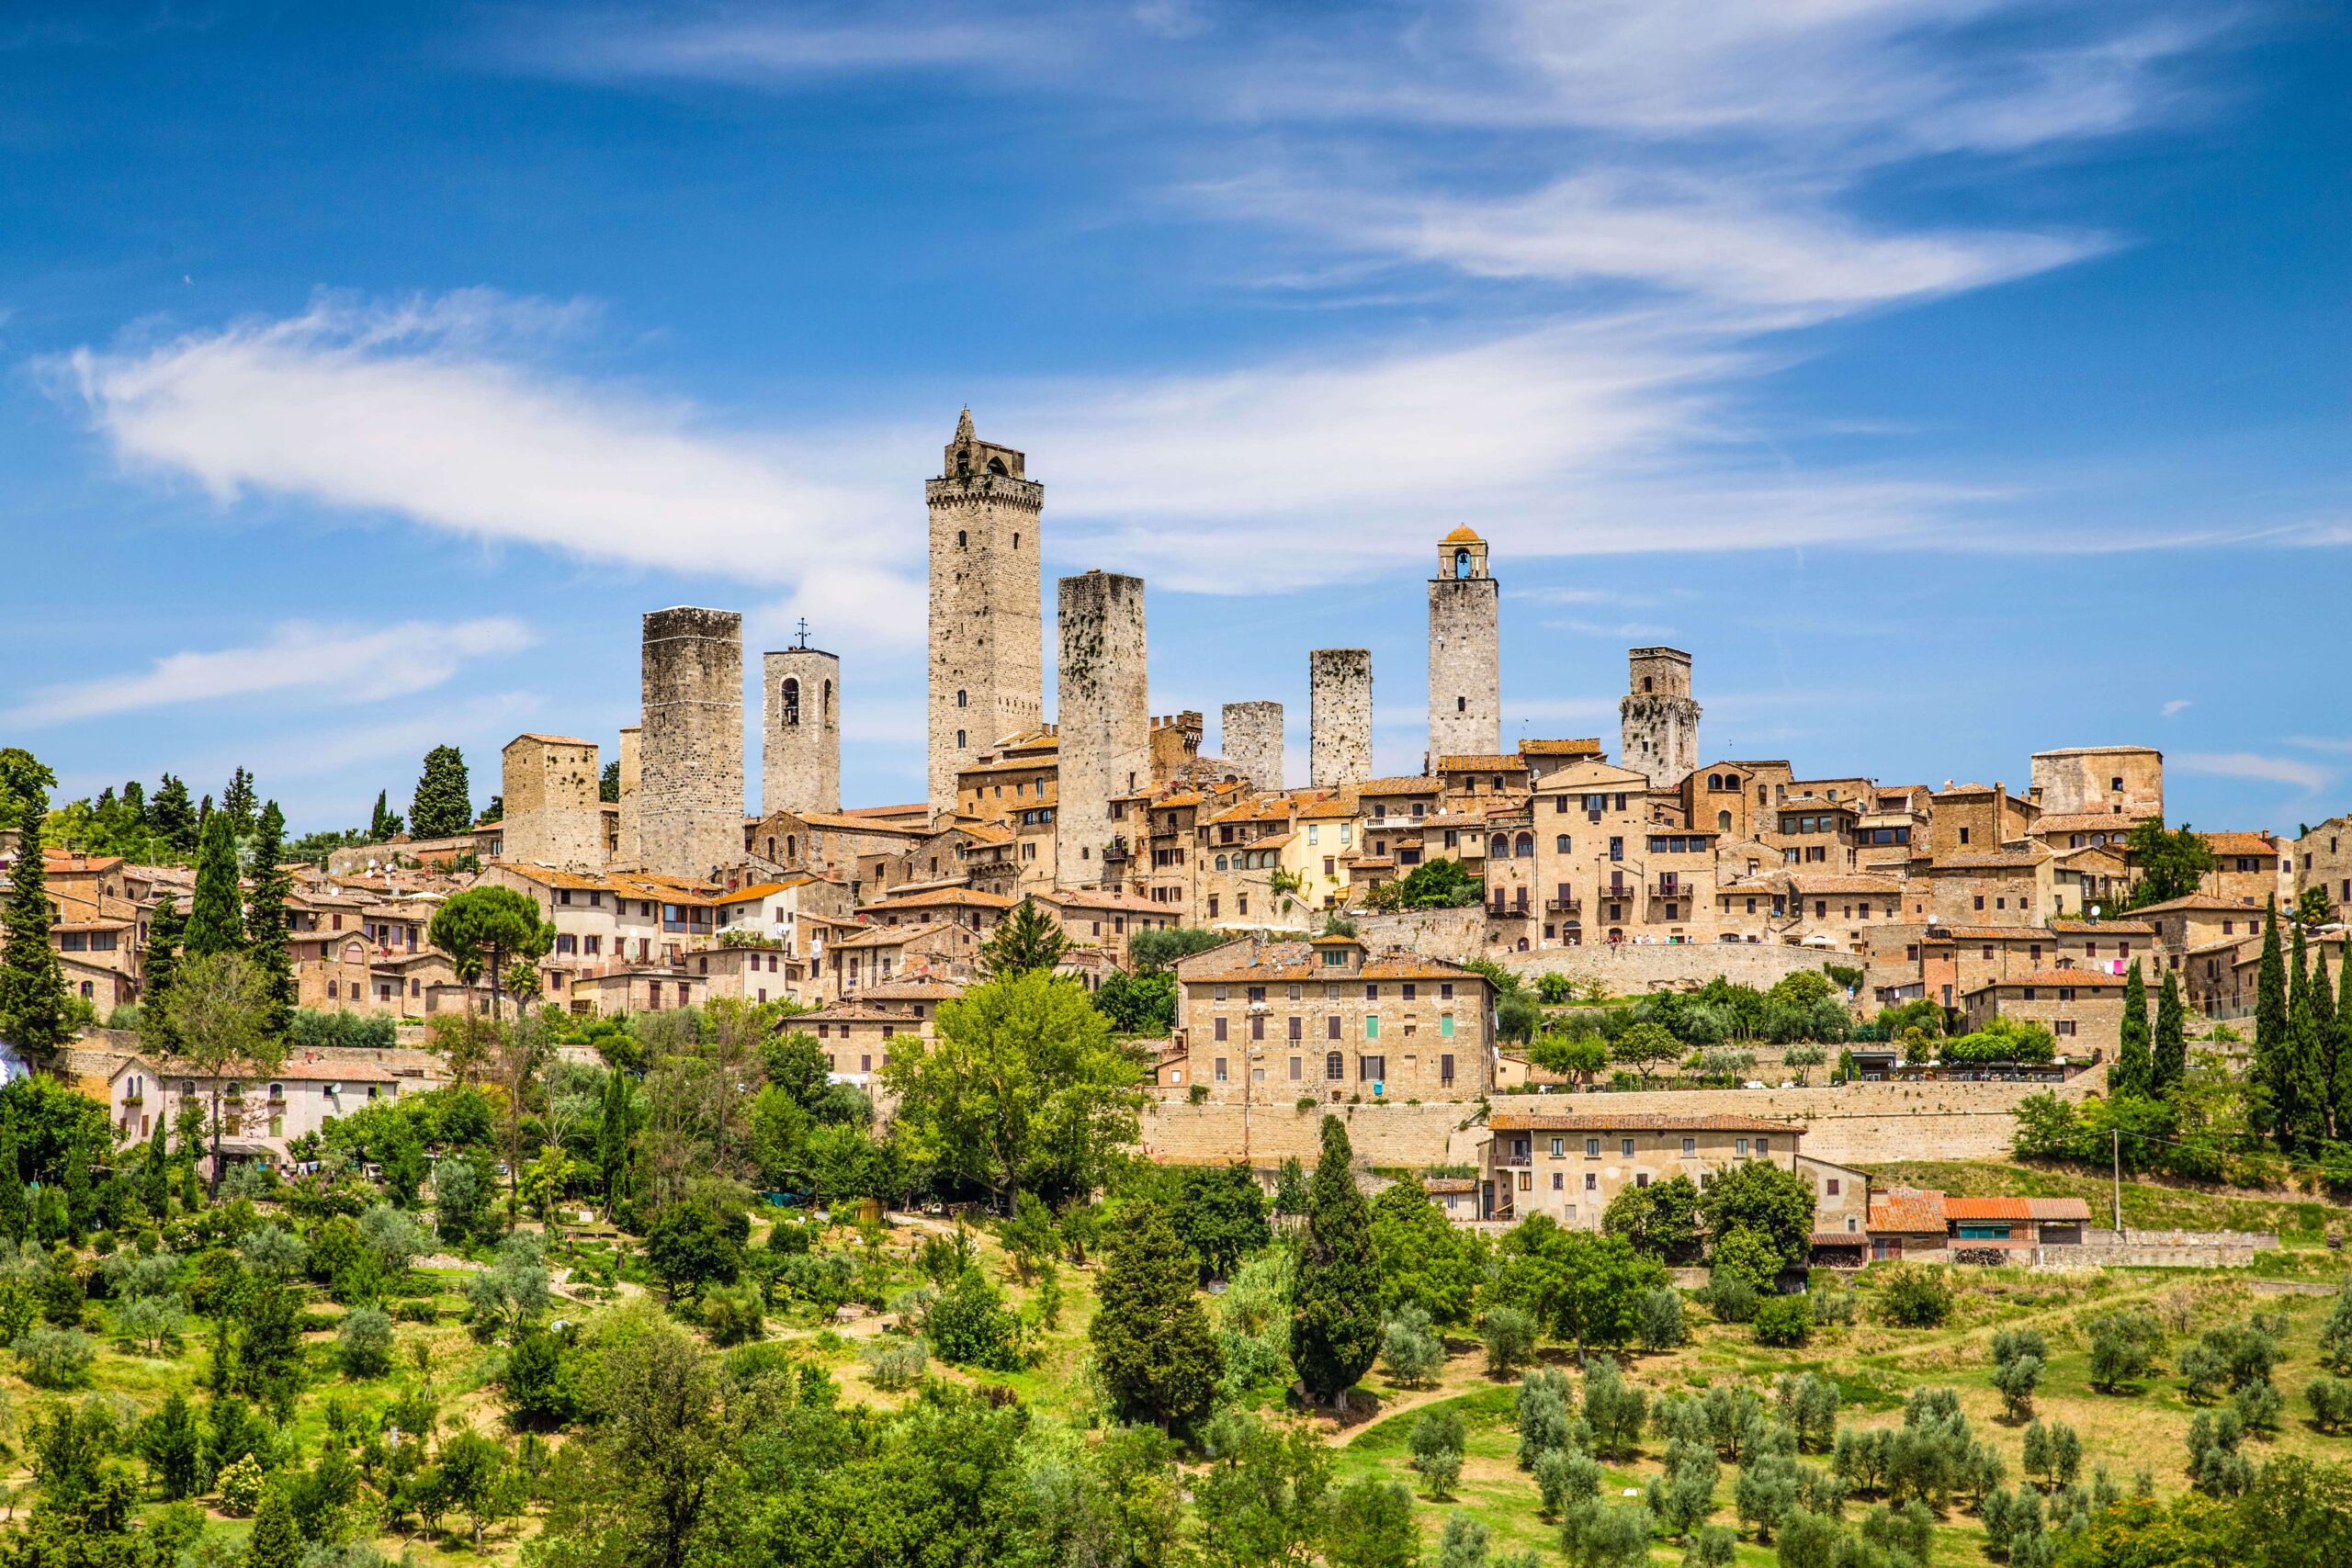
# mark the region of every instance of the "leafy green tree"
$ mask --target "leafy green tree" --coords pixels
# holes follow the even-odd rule
[[[1458,1478],[1466,1444],[1465,1427],[1459,1411],[1446,1406],[1422,1413],[1416,1420],[1409,1434],[1408,1445],[1413,1457],[1413,1467],[1428,1484],[1432,1500],[1444,1501]]]
[[[46,1052],[57,1049],[72,1037],[71,1010],[62,964],[51,943],[51,909],[46,892],[42,843],[48,789],[54,786],[54,775],[23,749],[9,748],[0,751],[0,802],[17,816],[18,835],[10,887],[0,919],[0,1038],[23,1050]]]
[[[1396,1382],[1405,1386],[1419,1387],[1432,1385],[1443,1370],[1447,1353],[1442,1341],[1431,1330],[1429,1314],[1417,1303],[1407,1303],[1384,1323],[1379,1360]]]
[[[1529,1045],[1529,1061],[1546,1071],[1580,1081],[1588,1081],[1606,1066],[1609,1059],[1609,1043],[1596,1033],[1565,1034],[1546,1032],[1536,1037]]]
[[[1164,971],[1135,975],[1114,970],[1093,993],[1094,1005],[1114,1021],[1114,1026],[1123,1033],[1157,1039],[1165,1037],[1174,1030],[1177,998],[1173,976]]]
[[[1060,924],[1038,907],[1035,900],[1026,897],[999,921],[980,948],[979,964],[983,975],[990,979],[1010,978],[1035,972],[1050,973],[1062,962],[1069,944]]]
[[[209,1100],[210,1192],[217,1198],[223,1171],[220,1149],[225,1122],[220,1100],[233,1071],[266,1078],[284,1063],[285,1040],[269,1032],[272,1006],[266,976],[240,952],[194,953],[182,963],[164,1008],[175,1048],[172,1063],[205,1082]]]
[[[2309,1077],[2308,1091],[2314,1097],[2315,1109],[2311,1119],[2319,1138],[2336,1137],[2334,1086],[2339,1071],[2338,1050],[2340,1032],[2337,1016],[2337,993],[2328,975],[2324,947],[2313,946],[2308,1001],[2311,1015],[2312,1052],[2306,1067]]]
[[[1623,1235],[1642,1254],[1669,1263],[1680,1263],[1697,1256],[1700,1241],[1700,1192],[1689,1177],[1679,1174],[1664,1181],[1625,1188],[1606,1206],[1601,1225],[1608,1234]]]
[[[176,974],[185,923],[175,898],[166,897],[157,904],[149,919],[147,944],[142,954],[140,1029],[141,1045],[151,1051],[170,1055],[173,1045],[167,1021],[167,1002]]]
[[[506,886],[476,885],[446,899],[429,922],[427,936],[431,944],[448,953],[460,976],[469,979],[487,975],[492,984],[492,1020],[499,1016],[503,992],[503,970],[509,958],[541,958],[554,943],[554,927],[540,919],[537,906],[528,896]]]
[[[174,1501],[195,1495],[204,1485],[203,1433],[186,1395],[175,1390],[157,1411],[139,1424],[138,1444],[154,1482],[166,1498]]]
[[[1640,1327],[1643,1294],[1667,1281],[1663,1266],[1636,1253],[1625,1237],[1565,1230],[1544,1214],[1536,1214],[1513,1228],[1502,1240],[1502,1267],[1497,1287],[1498,1299],[1530,1311],[1555,1338],[1572,1343],[1579,1348],[1620,1346],[1632,1341]]]
[[[1292,1312],[1291,1355],[1308,1394],[1345,1409],[1348,1392],[1373,1364],[1378,1349],[1381,1328],[1379,1277],[1372,1239],[1369,1207],[1354,1179],[1351,1148],[1342,1121],[1328,1114],[1321,1122],[1321,1150],[1309,1194]]]
[[[882,1082],[898,1098],[897,1141],[912,1158],[945,1178],[983,1185],[1007,1204],[1023,1190],[1056,1196],[1089,1191],[1101,1185],[1114,1155],[1136,1138],[1143,1066],[1114,1038],[1108,1020],[1094,1009],[1083,987],[1041,968],[1004,974],[940,1008],[935,1039],[912,1041],[885,1062]]]
[[[2340,1373],[2352,1374],[2352,1289],[2340,1289],[2320,1334],[2318,1348],[2321,1361]]]
[[[2209,843],[2185,824],[2177,831],[2167,831],[2160,819],[2152,818],[2134,826],[2127,838],[2127,855],[2138,877],[2131,900],[2132,907],[2139,908],[2192,895],[2217,863]]]
[[[1486,1248],[1481,1237],[1452,1224],[1416,1180],[1393,1182],[1371,1201],[1372,1239],[1381,1283],[1380,1303],[1383,1312],[1393,1314],[1408,1303],[1419,1307],[1434,1323],[1449,1326],[1468,1324],[1484,1271]]]
[[[2119,1052],[2109,1080],[2110,1092],[2116,1095],[2146,1096],[2154,1089],[2147,998],[2140,961],[2135,958],[2130,964],[2126,979]]]
[[[1482,902],[1483,880],[1462,861],[1442,856],[1423,862],[1391,885],[1396,892],[1387,896],[1394,908],[1405,909],[1467,907]]]
[[[1308,1180],[1302,1163],[1295,1155],[1285,1157],[1278,1172],[1272,1208],[1276,1213],[1287,1216],[1296,1216],[1305,1213],[1309,1192]]]
[[[2293,928],[2288,1025],[2278,1063],[2273,1111],[2281,1129],[2281,1148],[2313,1147],[2325,1140],[2329,1089],[2325,1066],[2326,1037],[2333,1028],[2333,1019],[2324,1019],[2314,994],[2325,979],[2323,966],[2319,984],[2313,981],[2302,927]]]
[[[443,745],[433,748],[425,756],[409,815],[410,831],[417,839],[442,839],[465,834],[473,822],[467,767],[458,747]]]
[[[1514,1307],[1495,1306],[1481,1314],[1477,1325],[1485,1350],[1487,1373],[1491,1378],[1509,1379],[1517,1369],[1532,1361],[1538,1335],[1536,1321],[1529,1313]]]
[[[273,1038],[284,1038],[290,1021],[297,996],[288,944],[289,922],[287,905],[292,895],[291,878],[284,865],[284,818],[276,800],[264,804],[254,827],[253,889],[245,909],[251,957],[266,979],[272,1016],[266,1027]]]
[[[1114,1233],[1098,1291],[1100,1305],[1088,1331],[1097,1364],[1114,1405],[1124,1419],[1150,1421],[1165,1429],[1186,1430],[1211,1408],[1225,1367],[1222,1348],[1195,1294],[1196,1270],[1193,1258],[1160,1205],[1147,1200],[1125,1208]]]
[[[1235,939],[1227,933],[1201,927],[1171,927],[1164,929],[1130,931],[1127,945],[1128,958],[1138,975],[1150,974],[1170,968],[1182,958],[1225,944]]]
[[[1295,1426],[1277,1431],[1246,1412],[1227,1410],[1209,1424],[1203,1442],[1211,1461],[1193,1486],[1200,1561],[1213,1568],[1264,1568],[1268,1564],[1309,1562],[1323,1530],[1330,1485],[1329,1451],[1313,1435]]]
[[[717,1194],[706,1189],[693,1191],[663,1208],[645,1233],[646,1259],[673,1295],[696,1295],[712,1284],[732,1284],[740,1272],[750,1231],[748,1217],[731,1205],[722,1204]]]
[[[1174,1200],[1167,1216],[1175,1233],[1196,1258],[1203,1279],[1229,1279],[1241,1260],[1271,1242],[1263,1193],[1248,1166],[1238,1165],[1186,1168],[1178,1174]]]
[[[1610,1053],[1611,1061],[1634,1068],[1645,1081],[1660,1063],[1677,1061],[1684,1055],[1681,1043],[1664,1026],[1654,1022],[1638,1022],[1628,1027],[1611,1044]]]
[[[380,791],[372,810],[368,841],[380,843],[402,833],[405,826],[401,816],[389,808],[387,791]]]
[[[1810,1184],[1792,1171],[1761,1159],[1736,1165],[1716,1174],[1700,1199],[1699,1207],[1711,1232],[1719,1238],[1736,1230],[1750,1230],[1771,1245],[1783,1269],[1802,1267],[1808,1257],[1816,1201]]]
[[[247,941],[236,847],[232,827],[225,818],[216,813],[205,821],[198,854],[191,910],[183,937],[184,953],[188,958],[243,952]]]
[[[2156,1011],[2150,1077],[2154,1093],[2169,1098],[2180,1085],[2186,1074],[2186,1013],[2177,973],[2167,968],[2164,974]]]
[[[926,1311],[923,1323],[926,1338],[941,1359],[953,1364],[1011,1371],[1019,1366],[1018,1322],[1005,1306],[1002,1292],[976,1268],[967,1268]]]

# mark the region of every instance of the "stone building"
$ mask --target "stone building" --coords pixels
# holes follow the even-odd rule
[[[805,633],[799,646],[763,655],[763,813],[778,811],[836,813],[841,809],[840,661],[838,655],[806,646]]]
[[[1795,1170],[1804,1129],[1798,1123],[1715,1112],[1635,1112],[1498,1110],[1488,1117],[1489,1136],[1481,1146],[1481,1215],[1489,1219],[1521,1220],[1543,1213],[1566,1228],[1598,1231],[1608,1204],[1621,1191],[1683,1176],[1702,1189],[1714,1175],[1736,1164],[1760,1160]]]
[[[2288,847],[2275,836],[2266,831],[2227,831],[2199,834],[2214,856],[2214,866],[2202,878],[2201,890],[2214,897],[2254,907],[2266,905],[2274,895],[2286,904],[2294,895]]]
[[[1701,706],[1692,699],[1692,659],[1689,653],[1665,646],[1629,649],[1629,694],[1621,703],[1622,744],[1621,761],[1625,768],[1644,775],[1652,784],[1662,788],[1675,787],[1698,765]]]
[[[929,780],[931,803],[935,813],[956,809],[957,773],[980,752],[1043,723],[1040,542],[1042,485],[1026,479],[1022,452],[977,439],[967,408],[945,450],[943,475],[925,485],[929,514]]]
[[[2163,755],[2157,749],[2143,746],[2064,748],[2032,754],[2030,795],[2043,812],[2061,815],[2119,814],[2134,819],[2163,816]]]
[[[1113,863],[1103,853],[1114,835],[1109,802],[1151,783],[1153,729],[1148,694],[1145,583],[1140,578],[1094,570],[1058,581],[1058,677],[1057,729],[1059,740],[1055,880],[1064,887],[1100,885]]]
[[[2294,886],[2298,899],[2307,889],[2319,888],[2328,900],[2335,920],[2352,919],[2352,816],[2338,816],[2305,829],[2293,846]]]
[[[1476,532],[1465,526],[1455,528],[1439,543],[1439,572],[1429,582],[1429,768],[1447,755],[1490,754],[1500,751],[1498,586],[1488,569],[1488,547]]]
[[[638,818],[642,868],[662,874],[699,879],[740,862],[743,853],[744,790],[741,616],[736,612],[678,606],[645,615],[643,625],[641,770]]]
[[[504,858],[527,863],[584,871],[602,867],[606,860],[600,788],[601,773],[597,745],[574,737],[525,733],[508,743],[502,752],[502,774]]]
[[[1254,789],[1276,792],[1283,787],[1283,707],[1279,702],[1253,701],[1226,704],[1222,709],[1221,749],[1225,761]]]
[[[1317,789],[1345,789],[1372,775],[1373,673],[1369,649],[1325,649],[1310,652],[1310,784]]]
[[[2125,979],[2101,970],[2053,969],[1987,982],[1961,998],[1966,1030],[1980,1031],[1996,1016],[2041,1023],[2052,1031],[2061,1055],[2086,1055],[2095,1051],[2112,1061],[2119,1048]]]

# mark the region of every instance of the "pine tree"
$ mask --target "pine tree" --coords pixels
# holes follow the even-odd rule
[[[273,1037],[283,1037],[289,1024],[297,995],[288,946],[289,923],[287,906],[292,893],[291,876],[280,863],[284,857],[284,818],[277,803],[272,799],[262,807],[255,830],[254,852],[254,886],[245,916],[252,959],[266,977],[272,1003],[272,1016],[267,1029]]]
[[[2270,902],[2258,968],[2252,1075],[2254,1095],[2253,1116],[2256,1128],[2290,1142],[2291,1135],[2282,1121],[2283,1063],[2289,1021],[2288,983],[2274,895]]]
[[[0,795],[17,818],[17,839],[6,903],[0,909],[0,1039],[24,1051],[51,1052],[73,1036],[63,968],[51,943],[51,908],[46,891],[43,831],[48,807],[47,790],[54,785],[54,775],[27,752],[14,748],[0,752]]]
[[[2112,1095],[2146,1098],[2153,1089],[2148,1007],[2141,964],[2136,958],[2130,965],[2126,981],[2118,1058],[2110,1076],[2109,1086]]]
[[[141,962],[140,1031],[142,1043],[150,1049],[168,1054],[175,1048],[166,1015],[166,1004],[177,969],[186,922],[177,907],[176,895],[166,892],[149,918],[147,944]]]
[[[2152,1077],[2157,1094],[2168,1097],[2185,1079],[2186,1054],[2186,1029],[2185,1010],[2177,974],[2169,969],[2165,972],[2157,1009],[2152,1061]]]
[[[1291,1355],[1308,1393],[1344,1407],[1348,1392],[1372,1365],[1377,1354],[1381,1331],[1380,1279],[1372,1244],[1369,1206],[1355,1182],[1351,1145],[1342,1122],[1328,1114],[1321,1123],[1321,1152],[1310,1189],[1295,1290],[1291,1331]]]
[[[272,1485],[267,1488],[258,1509],[243,1568],[300,1568],[304,1548],[286,1485]]]
[[[256,802],[253,776],[247,769],[238,766],[221,795],[219,809],[230,821],[234,835],[239,838],[247,837],[254,829]]]
[[[192,856],[198,847],[198,818],[184,781],[165,772],[153,796],[148,802],[144,818],[148,826],[175,852],[182,856]]]
[[[1159,1203],[1146,1201],[1125,1209],[1098,1289],[1100,1307],[1088,1330],[1101,1372],[1115,1409],[1123,1417],[1153,1421],[1165,1428],[1184,1429],[1211,1408],[1223,1371],[1223,1349],[1197,1298],[1197,1265]]]
[[[198,856],[191,911],[183,936],[184,953],[188,957],[243,950],[246,940],[234,840],[225,818],[217,815],[207,821]]]
[[[991,979],[1039,970],[1051,971],[1062,959],[1068,943],[1060,926],[1026,897],[999,922],[982,946],[979,956],[983,974]]]
[[[451,837],[468,832],[472,821],[468,771],[458,747],[437,746],[426,753],[407,822],[412,835],[421,840]]]

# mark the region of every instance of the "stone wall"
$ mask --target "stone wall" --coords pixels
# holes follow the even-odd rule
[[[1825,956],[1843,961],[1846,956],[1780,943],[1599,943],[1551,948],[1533,953],[1503,953],[1493,955],[1505,968],[1530,979],[1555,971],[1577,981],[1597,981],[1608,987],[1611,995],[1638,995],[1659,989],[1696,989],[1718,976],[1765,989],[1787,975],[1802,971],[1819,971]]]
[[[1429,767],[1434,769],[1444,755],[1497,754],[1501,749],[1498,583],[1491,576],[1432,579],[1429,584]]]
[[[1463,908],[1401,911],[1385,914],[1365,913],[1351,915],[1367,948],[1374,952],[1391,948],[1407,948],[1423,956],[1456,963],[1487,955],[1488,919],[1482,906],[1473,905]]]
[[[945,451],[944,474],[925,485],[929,513],[929,796],[935,811],[953,811],[956,803],[956,774],[978,752],[1042,724],[1042,574],[1040,569],[1042,486],[1026,479],[1023,453],[976,438],[967,409]]]
[[[2035,753],[2030,761],[2030,790],[2044,815],[2120,814],[2126,821],[2142,816],[2163,816],[2163,758],[2160,750],[2140,745],[2106,748],[2072,748]],[[2122,783],[2120,790],[2113,787],[2119,778]]]
[[[678,606],[645,615],[643,626],[641,772],[639,825],[643,864],[654,873],[699,879],[718,866],[735,864],[743,855],[744,784],[741,616],[737,612]]]
[[[1419,1166],[1474,1163],[1486,1130],[1482,1121],[1468,1126],[1478,1108],[1473,1102],[1320,1106],[1302,1111],[1287,1100],[1250,1105],[1169,1103],[1146,1106],[1140,1134],[1147,1157],[1172,1163],[1222,1163],[1246,1159],[1254,1167],[1271,1168],[1294,1156],[1311,1168],[1318,1157],[1321,1114],[1341,1116],[1357,1162],[1375,1166]]]
[[[1142,578],[1095,570],[1059,580],[1057,609],[1058,649],[1057,727],[1059,740],[1056,827],[1057,883],[1065,887],[1092,886],[1105,879],[1104,848],[1114,836],[1108,809],[1111,797],[1149,787],[1151,768],[1151,716],[1148,698],[1146,590]]]
[[[763,657],[763,815],[778,811],[835,813],[840,810],[840,660],[837,655],[815,649],[798,648],[767,652]]]
[[[1370,650],[1363,649],[1326,649],[1310,652],[1310,784],[1317,788],[1350,787],[1372,777],[1373,675]]]
[[[503,858],[524,863],[580,871],[599,869],[605,860],[600,787],[599,750],[594,743],[574,738],[526,734],[509,742],[502,753],[503,834]]]
[[[1272,791],[1283,788],[1283,740],[1284,711],[1282,704],[1269,700],[1225,704],[1222,711],[1220,750],[1225,761],[1256,789]]]

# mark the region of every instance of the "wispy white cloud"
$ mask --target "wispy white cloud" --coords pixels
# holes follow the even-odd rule
[[[2193,699],[2172,699],[2164,703],[2160,710],[2162,716],[2168,718],[2173,717],[2193,705]]]
[[[1581,636],[1611,639],[1649,639],[1668,637],[1675,635],[1675,627],[1636,621],[1607,624],[1577,619],[1553,619],[1543,622],[1545,627]]]
[[[2352,739],[2307,736],[2293,736],[2286,738],[2286,743],[2299,749],[2330,754],[2352,754]]]
[[[534,641],[529,629],[512,618],[490,617],[454,623],[410,622],[380,626],[282,622],[264,642],[240,648],[174,653],[156,660],[144,671],[54,685],[33,693],[30,700],[0,716],[0,721],[30,728],[199,702],[309,690],[328,693],[338,702],[377,701],[437,687],[451,679],[468,660],[520,651]]]
[[[2191,773],[2268,782],[2291,785],[2307,794],[2316,794],[2325,788],[2333,775],[2331,771],[2303,760],[2245,751],[2216,753],[2188,753],[2170,759],[2175,766]]]

